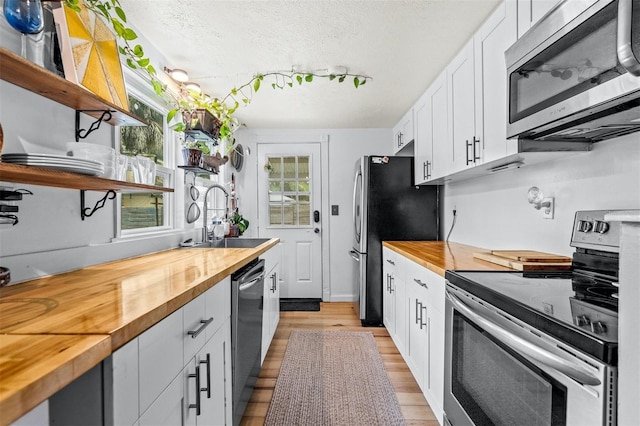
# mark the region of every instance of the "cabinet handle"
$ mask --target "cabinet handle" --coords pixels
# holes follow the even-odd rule
[[[390,280],[389,288],[389,292],[392,293],[394,292],[393,284],[395,279],[394,278],[393,276],[389,276],[389,282]]]
[[[389,259],[386,259],[386,261],[392,265],[396,266],[395,265],[395,262]]]
[[[275,293],[276,289],[277,289],[276,284],[276,274],[274,271],[274,273],[270,275],[270,280],[271,278],[272,284],[270,290],[271,292]]]
[[[422,305],[416,297],[415,303],[416,301],[415,314],[415,323],[417,324],[421,323],[421,314],[422,310],[418,308],[418,305]],[[420,317],[419,315],[420,312]]]
[[[200,364],[206,364],[206,370],[207,386],[206,388],[202,388],[199,390],[203,392],[206,391],[207,393],[207,398],[210,399],[211,397],[211,382],[210,361],[210,355],[211,354],[207,353],[205,361],[200,360]]]
[[[480,154],[480,139],[474,136],[473,139],[473,154],[474,154],[473,158],[473,162],[479,161],[480,159],[479,152]],[[476,152],[476,144],[478,147],[477,154]]]
[[[196,330],[195,331],[191,330],[186,334],[190,335],[190,336],[195,339],[214,319],[215,318],[211,317],[207,320],[200,320],[200,322],[201,326]]]
[[[414,282],[415,282],[419,285],[427,289],[428,289],[428,287],[426,283],[424,283],[420,280],[416,278],[414,278]]]
[[[196,390],[196,403],[194,404],[189,404],[188,408],[195,408],[196,410],[196,414],[198,417],[201,413],[200,387],[200,373],[199,375],[200,367],[196,365],[195,371],[196,369],[195,374],[190,374],[189,373],[188,378],[195,378],[196,384],[195,388]]]
[[[420,324],[420,329],[422,329],[424,325],[426,331],[427,322],[423,322],[423,318],[422,311],[423,309],[426,315],[427,311],[427,307],[423,305],[421,307]]]
[[[468,165],[473,162],[473,160],[469,158],[469,148],[474,144],[470,143],[469,143],[468,139],[464,142],[466,142],[466,165]]]
[[[431,176],[430,170],[431,162],[429,161],[427,161],[423,163],[423,178],[425,179],[429,179]]]
[[[403,145],[402,138],[403,140],[403,136],[402,132],[399,132],[398,137],[398,147],[400,147]]]

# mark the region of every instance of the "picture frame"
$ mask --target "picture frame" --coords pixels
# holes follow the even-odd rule
[[[127,111],[129,110],[128,103],[128,97],[118,49],[117,37],[105,21],[85,6],[84,2],[80,1],[78,5],[82,11],[77,12],[67,7],[62,3],[57,3],[54,9],[54,18],[59,38],[61,54],[65,78],[69,81],[81,85],[98,96]]]

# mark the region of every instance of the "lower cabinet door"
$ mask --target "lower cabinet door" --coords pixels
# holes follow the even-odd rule
[[[141,416],[138,422],[139,426],[172,426],[185,424],[182,417],[183,411],[183,378],[187,369],[184,369],[183,374],[179,374]]]
[[[200,396],[201,414],[196,419],[196,425],[231,425],[232,421],[231,373],[230,320],[228,320],[206,344],[202,351],[197,357],[200,367],[200,376],[201,392]]]

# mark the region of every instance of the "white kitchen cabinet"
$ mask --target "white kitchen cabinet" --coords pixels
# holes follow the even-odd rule
[[[480,144],[477,149],[481,150],[480,156],[483,163],[502,158],[517,151],[517,142],[513,140],[509,141],[506,134],[507,100],[507,77],[504,53],[517,39],[517,7],[515,0],[506,0],[500,4],[492,14],[483,24],[474,36],[475,74],[475,135]]]
[[[436,79],[414,106],[415,119],[414,161],[415,179],[415,185],[426,183],[430,180],[445,176],[450,166],[452,159],[448,149],[448,122],[446,73],[442,72]]]
[[[185,424],[182,419],[183,411],[184,382],[186,379],[186,367],[177,375],[152,403],[146,411],[140,416],[139,423],[140,426],[168,426],[181,425]]]
[[[558,0],[517,0],[517,34],[518,38],[522,36],[549,11],[560,1]]]
[[[394,141],[394,146],[393,153],[397,154],[404,149],[408,149],[409,145],[414,139],[414,112],[412,108],[405,114],[393,129]]]
[[[264,253],[262,257],[265,261],[265,270],[263,304],[263,323],[262,334],[261,363],[264,361],[276,330],[279,323],[280,313],[280,296],[279,298],[281,273],[280,274],[281,254],[281,243]]]
[[[396,346],[400,353],[404,356],[406,352],[407,330],[407,321],[408,315],[405,288],[404,275],[401,267],[402,261],[402,257],[392,250],[383,246],[383,322]]]
[[[477,137],[475,125],[475,75],[473,40],[470,40],[449,64],[446,70],[447,77],[448,107],[448,141],[450,145],[451,165],[450,172],[456,172],[477,164],[481,161],[479,141]]]
[[[444,321],[445,279],[420,265],[410,260],[400,257],[400,265],[406,272],[406,295],[409,310],[408,323],[407,355],[405,359],[429,404],[437,418],[441,421],[443,412],[444,380]]]

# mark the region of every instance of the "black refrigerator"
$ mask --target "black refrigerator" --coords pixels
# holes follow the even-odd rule
[[[363,326],[383,326],[382,241],[439,240],[439,223],[440,195],[438,186],[414,186],[413,157],[363,156],[356,162],[355,169],[353,204],[353,247],[350,253],[353,260],[355,294],[359,295],[358,302],[359,315]]]

